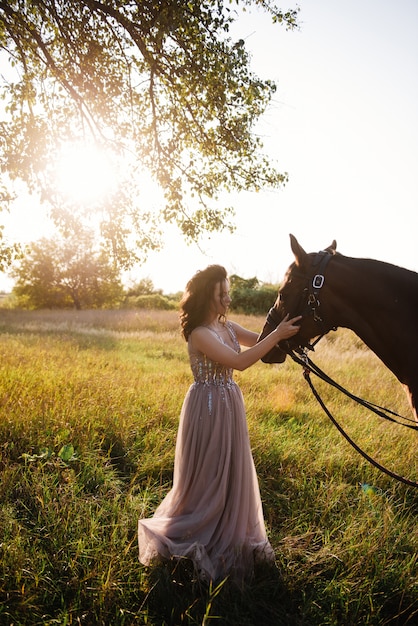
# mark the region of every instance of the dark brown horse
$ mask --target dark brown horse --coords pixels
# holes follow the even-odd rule
[[[288,313],[290,317],[301,314],[300,332],[288,341],[283,343],[263,358],[263,362],[272,363],[284,362],[287,351],[310,347],[313,339],[340,327],[350,328],[366,344],[397,377],[407,392],[415,417],[418,423],[418,274],[403,268],[376,260],[346,257],[336,251],[336,241],[320,253],[306,253],[294,236],[290,234],[291,248],[295,257],[286,274],[277,299],[267,317],[260,339],[270,333]]]

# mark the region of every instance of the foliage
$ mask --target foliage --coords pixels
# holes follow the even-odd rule
[[[4,233],[4,225],[0,224],[0,272],[5,271],[16,259],[20,258],[21,252],[21,247],[18,243],[10,244],[6,239]],[[13,197],[7,189],[4,183],[0,182],[0,213],[9,209],[10,207],[10,203],[13,201]]]
[[[152,279],[148,278],[144,278],[139,281],[135,284],[130,287],[127,291],[127,297],[135,296],[150,295],[156,293],[162,293],[161,290],[156,290],[153,283]]]
[[[100,232],[109,251],[126,268],[158,242],[158,222],[148,199],[139,194],[144,170],[164,192],[164,200],[159,217],[177,224],[187,238],[196,239],[204,230],[215,231],[230,226],[231,209],[216,207],[216,201],[221,191],[276,187],[287,179],[277,171],[263,154],[261,141],[254,131],[254,125],[265,110],[275,90],[275,85],[254,75],[250,68],[250,59],[243,40],[235,41],[229,34],[239,10],[254,7],[268,12],[274,21],[294,29],[298,10],[281,11],[272,0],[236,0],[235,5],[218,0],[130,0],[43,0],[1,0],[0,5],[0,45],[10,67],[3,72],[2,97],[5,102],[5,117],[1,123],[1,155],[3,170],[13,178],[19,177],[51,204],[56,222],[67,232],[76,233],[81,223],[91,225],[91,212],[94,207],[102,216]],[[86,150],[92,145],[104,148],[120,174],[119,185],[95,207],[72,203],[61,195],[54,176],[61,149],[70,143]]]
[[[178,299],[163,294],[161,289],[155,289],[153,282],[150,278],[145,278],[132,285],[126,292],[126,296],[124,302],[124,307],[153,310],[172,310],[178,308]]]
[[[260,484],[266,522],[277,559],[278,570],[262,569],[243,593],[227,582],[210,587],[197,582],[192,570],[181,563],[147,569],[138,563],[136,539],[137,518],[151,515],[171,485],[176,433],[180,408],[191,379],[185,343],[180,336],[176,312],[121,311],[0,312],[2,355],[0,370],[0,623],[33,626],[60,624],[92,624],[174,626],[217,623],[223,626],[337,626],[343,625],[398,626],[415,623],[418,614],[417,525],[417,492],[379,473],[350,448],[320,410],[294,362],[275,367],[259,364],[235,375],[245,397],[251,443]],[[318,343],[315,356],[318,365],[361,395],[404,414],[408,405],[398,381],[350,332],[341,330]],[[392,469],[416,479],[416,448],[413,433],[370,415],[327,386],[320,392],[358,442]],[[238,322],[254,330],[262,328],[263,318],[236,316]]]
[[[270,309],[277,297],[278,285],[273,285],[261,284],[259,280],[255,277],[247,279],[242,278],[236,275],[232,275],[230,279],[232,304],[230,309],[248,314],[261,315]]]
[[[30,245],[26,253],[12,272],[17,280],[11,295],[15,296],[17,305],[26,308],[90,308],[111,307],[120,303],[123,297],[123,290],[118,270],[108,262],[103,253],[98,254],[94,252],[93,243],[89,237],[79,236],[77,241],[62,241],[43,239]]]
[[[7,268],[12,264],[12,262],[20,258],[21,254],[21,249],[20,245],[16,243],[11,245],[5,240],[4,235],[4,226],[0,224],[0,272],[4,271]]]
[[[126,298],[124,306],[133,307],[140,309],[157,310],[172,310],[178,308],[178,302],[159,293],[151,293],[137,296],[130,296]]]

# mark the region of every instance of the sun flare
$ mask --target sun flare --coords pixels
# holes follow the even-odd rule
[[[117,184],[117,170],[111,155],[107,152],[93,145],[79,144],[67,144],[62,149],[57,161],[55,178],[58,191],[68,200],[81,205],[92,205],[102,202],[115,188]]]

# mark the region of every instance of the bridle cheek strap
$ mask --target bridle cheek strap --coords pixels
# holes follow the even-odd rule
[[[309,343],[305,346],[299,346],[300,351],[306,348],[313,351],[315,346],[325,334],[331,330],[336,330],[335,326],[327,328],[321,315],[321,305],[319,297],[319,293],[325,282],[325,268],[333,255],[327,251],[322,251],[317,254],[313,264],[314,266],[319,264],[318,270],[308,282],[308,286],[304,290],[301,296],[301,309],[303,305],[303,293],[309,293],[302,313],[302,317],[312,314],[315,323],[318,323],[320,327],[320,334],[313,343]],[[267,324],[271,327],[276,328],[282,320],[276,308],[272,307],[269,311],[266,320]],[[288,353],[289,349],[287,346],[286,350]],[[287,342],[282,343],[287,344]]]

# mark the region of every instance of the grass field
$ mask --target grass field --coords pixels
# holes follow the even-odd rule
[[[0,312],[0,620],[1,626],[66,624],[143,625],[219,624],[223,626],[418,625],[418,490],[399,483],[371,466],[342,438],[313,397],[299,367],[290,360],[279,366],[257,365],[235,376],[245,396],[252,447],[260,484],[268,532],[277,557],[277,569],[260,569],[254,582],[242,593],[226,582],[213,589],[197,582],[187,564],[170,564],[152,569],[143,568],[137,560],[136,529],[138,517],[150,516],[171,485],[176,433],[181,404],[191,381],[185,343],[180,337],[176,312],[101,311],[23,312],[4,310]],[[410,417],[404,391],[391,373],[348,331],[340,330],[321,341],[313,358],[318,365],[354,393]],[[329,408],[366,452],[399,474],[418,481],[417,433],[375,417],[320,381],[313,380]],[[259,332],[263,318],[235,316],[242,323]]]

